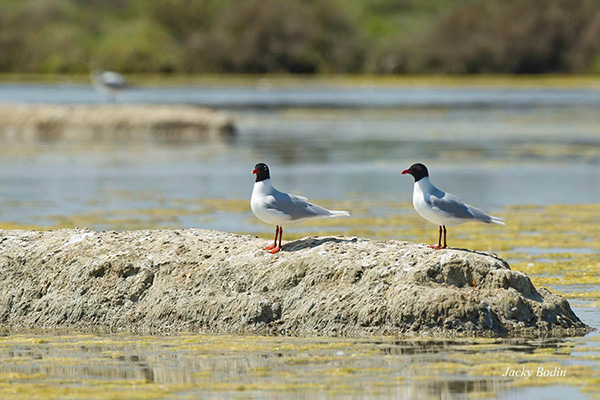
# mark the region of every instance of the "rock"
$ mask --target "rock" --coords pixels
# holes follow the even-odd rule
[[[6,328],[66,328],[153,333],[172,331],[201,331],[219,333],[247,333],[301,335],[470,335],[493,336],[520,335],[536,336],[585,334],[589,329],[572,311],[567,301],[545,289],[536,290],[525,273],[511,270],[507,263],[493,254],[458,249],[432,250],[423,245],[398,241],[376,241],[358,238],[332,237],[310,237],[285,244],[282,252],[272,256],[261,249],[268,241],[249,236],[197,229],[100,232],[78,229],[41,232],[33,231],[0,231],[0,325]]]
[[[202,141],[227,139],[236,132],[232,120],[223,113],[187,105],[142,105],[120,104],[79,105],[17,104],[15,105],[0,105],[0,140],[7,142],[39,142],[52,141],[87,142],[109,141],[126,142]]]

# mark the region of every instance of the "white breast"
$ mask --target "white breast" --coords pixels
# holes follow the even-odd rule
[[[433,186],[427,177],[426,177],[414,183],[413,196],[413,205],[418,214],[425,219],[437,225],[455,226],[464,222],[462,220],[450,217],[449,215],[434,208],[424,200],[431,195],[430,191]]]
[[[291,221],[284,214],[266,206],[267,201],[272,200],[272,194],[273,188],[269,179],[255,183],[254,186],[251,198],[251,208],[255,216],[262,221],[269,224],[282,226],[289,225]]]

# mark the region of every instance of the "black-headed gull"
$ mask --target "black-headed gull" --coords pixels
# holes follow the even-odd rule
[[[281,250],[281,242],[283,234],[283,227],[297,223],[309,218],[346,217],[350,216],[349,212],[345,211],[328,210],[320,206],[310,203],[307,198],[301,197],[278,191],[272,185],[268,166],[263,163],[258,163],[252,172],[256,177],[251,198],[251,208],[256,217],[262,221],[276,226],[275,237],[273,245],[265,247],[264,250],[269,250],[273,254]],[[276,243],[279,237],[279,244]]]
[[[498,217],[488,215],[484,211],[463,202],[458,198],[437,188],[430,182],[428,170],[425,165],[418,163],[401,172],[404,174],[409,174],[413,176],[415,181],[413,193],[413,205],[418,214],[427,220],[439,226],[439,231],[438,246],[428,246],[437,249],[446,248],[446,226],[454,226],[471,221],[478,221],[484,223],[492,223],[500,225],[505,225],[504,220]],[[441,244],[442,230],[444,235],[444,245]]]

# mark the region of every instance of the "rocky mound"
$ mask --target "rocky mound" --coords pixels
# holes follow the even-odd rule
[[[267,241],[253,237],[206,230],[158,230],[115,232],[96,232],[78,229],[42,232],[28,231],[0,231],[0,325],[7,328],[69,328],[153,333],[179,330],[227,333],[260,333],[290,335],[376,335],[384,334],[483,335],[575,335],[584,333],[589,329],[572,311],[567,301],[545,289],[536,289],[524,273],[511,270],[506,262],[494,255],[458,249],[432,250],[423,245],[398,241],[376,241],[358,238],[334,237],[311,237],[285,244],[282,252],[272,255],[262,250]]]
[[[186,105],[143,105],[121,104],[78,105],[42,104],[17,104],[15,105],[0,105],[0,140],[15,142],[63,141],[72,142],[135,142],[194,141],[219,140],[228,138],[235,133],[233,122],[225,113]]]

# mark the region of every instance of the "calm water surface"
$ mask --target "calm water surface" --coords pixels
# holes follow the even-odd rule
[[[412,181],[399,172],[416,161],[429,165],[433,182],[469,202],[500,215],[512,206],[564,204],[565,210],[575,210],[578,204],[600,204],[600,90],[353,88],[302,87],[304,88],[234,87],[136,89],[122,95],[120,103],[187,103],[224,108],[234,119],[239,133],[232,141],[217,143],[126,143],[94,144],[42,143],[31,145],[4,143],[0,150],[0,227],[44,227],[83,226],[96,229],[134,229],[154,227],[197,227],[267,235],[272,230],[252,217],[248,202],[253,183],[252,168],[257,161],[269,164],[277,188],[349,208],[358,216],[391,217],[400,211],[384,204],[403,204],[411,201]],[[221,337],[193,335],[162,337],[32,334],[5,334],[0,343],[0,398],[17,398],[24,393],[36,393],[39,398],[62,398],[66,386],[78,398],[299,398],[466,398],[470,396],[510,398],[584,398],[598,395],[600,340],[594,332],[585,338],[558,340],[436,340]],[[0,102],[98,103],[104,100],[88,87],[68,85],[0,85]],[[568,380],[502,378],[506,366],[517,368],[559,367],[567,370]],[[600,329],[597,304],[593,297],[571,301],[578,315],[588,324]],[[518,252],[550,262],[578,249],[560,247],[557,256],[533,246],[515,246]],[[318,227],[298,227],[296,233],[319,234]],[[573,291],[595,292],[596,285],[572,287]],[[593,257],[597,251],[593,248],[584,254]]]

